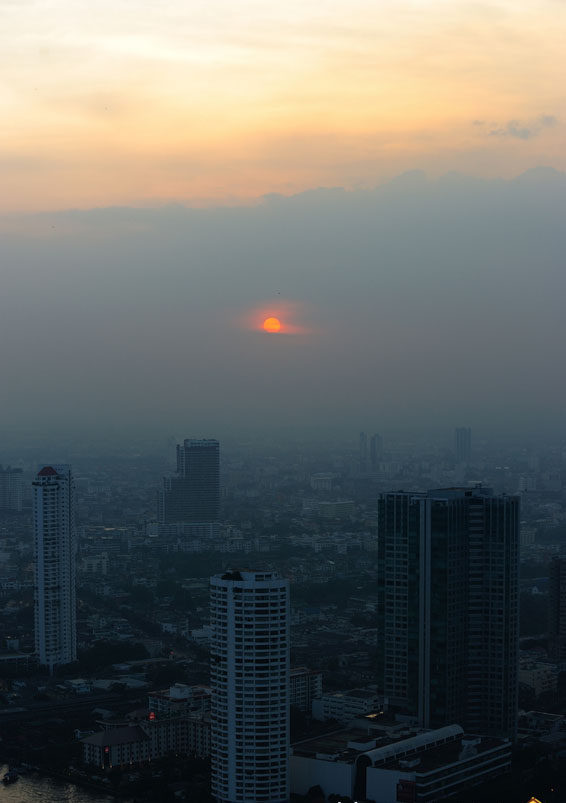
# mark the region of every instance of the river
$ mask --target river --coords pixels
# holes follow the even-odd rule
[[[15,783],[8,785],[0,784],[0,801],[8,803],[116,803],[116,798],[57,780],[46,778],[34,772],[23,774]],[[0,767],[0,776],[3,777],[8,768],[6,764]]]

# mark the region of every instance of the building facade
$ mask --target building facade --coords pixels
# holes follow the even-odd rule
[[[416,718],[422,727],[439,727],[456,722],[472,733],[514,738],[516,731],[518,684],[518,580],[519,506],[517,497],[494,496],[489,488],[445,489],[423,493],[392,493],[380,495],[378,506],[379,523],[378,616],[382,645],[378,685],[390,702]]]
[[[219,441],[212,439],[185,439],[182,445],[177,445],[177,468],[175,477],[164,477],[163,488],[158,497],[158,519],[161,524],[192,523],[204,523],[217,521],[219,515],[220,497],[220,474]]]
[[[302,711],[310,715],[313,701],[322,697],[322,672],[308,669],[307,667],[297,667],[290,670],[290,705],[293,705]]]
[[[149,718],[141,722],[111,726],[81,739],[84,763],[102,768],[135,765],[174,754],[188,755],[204,758],[210,755],[210,717],[206,714],[186,714],[160,718],[150,713]]]
[[[32,484],[33,500],[35,562],[35,641],[39,663],[52,671],[55,666],[76,661],[76,537],[74,484],[70,465],[46,465],[39,470]]]
[[[8,467],[4,468],[0,465],[0,511],[20,512],[22,510],[23,492],[23,473],[22,469]]]
[[[471,459],[471,429],[468,427],[459,427],[455,429],[455,455],[457,463],[469,463]]]
[[[556,556],[551,560],[549,575],[549,594],[548,598],[549,612],[549,619],[548,623],[549,631],[549,657],[558,663],[566,661],[566,559]]]
[[[211,614],[210,658],[211,662],[211,740],[212,794],[217,800],[232,803],[283,803],[289,799],[288,763],[289,759],[289,582],[272,571],[232,571],[211,578],[210,610]]]
[[[324,694],[318,699],[312,701],[312,715],[315,720],[335,720],[341,723],[345,724],[359,717],[374,713],[382,713],[385,707],[385,702],[382,696],[369,689],[354,689],[346,691]]]
[[[383,446],[382,438],[379,434],[375,433],[370,440],[369,454],[370,458],[370,467],[372,471],[376,471],[382,458]]]

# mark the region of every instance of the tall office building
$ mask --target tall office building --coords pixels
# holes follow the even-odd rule
[[[219,515],[220,497],[220,476],[219,441],[212,439],[185,439],[182,445],[177,445],[177,468],[176,475],[172,477],[164,477],[163,488],[159,496],[158,507],[158,521],[163,524],[184,523],[205,523],[217,521]]]
[[[514,738],[516,730],[518,682],[518,577],[519,513],[518,497],[494,496],[490,489],[480,487],[472,489],[444,489],[421,493],[383,493],[378,501],[379,531],[379,624],[383,647],[379,672],[383,694],[410,714],[417,717],[423,728],[459,724],[469,732]]]
[[[548,647],[549,657],[556,662],[566,662],[566,559],[556,556],[551,560],[549,575],[549,594],[548,603],[549,607],[548,636]]]
[[[44,465],[38,472],[32,484],[33,499],[35,559],[35,632],[36,650],[40,664],[48,666],[51,672],[55,666],[76,661],[76,579],[75,572],[76,550],[75,501],[74,484],[70,465]]]
[[[211,726],[212,795],[219,801],[237,803],[283,803],[289,799],[289,589],[288,582],[272,571],[231,571],[211,578],[210,610],[211,614],[210,656],[211,660]]]
[[[20,512],[22,509],[23,487],[23,473],[22,469],[8,467],[4,468],[0,465],[0,510],[14,512]]]
[[[455,455],[457,463],[469,463],[471,459],[471,428],[467,427],[459,427],[455,429]]]
[[[365,432],[360,432],[358,441],[359,443],[359,470],[363,472],[367,471],[368,453],[368,440],[367,436]]]
[[[370,442],[369,452],[370,458],[370,466],[373,471],[375,471],[381,459],[383,447],[382,446],[382,439],[379,434],[375,434],[371,437]]]

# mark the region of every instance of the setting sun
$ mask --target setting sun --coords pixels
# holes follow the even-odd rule
[[[263,324],[263,328],[266,332],[275,333],[280,331],[281,327],[281,323],[279,319],[275,317],[269,317],[264,320]]]

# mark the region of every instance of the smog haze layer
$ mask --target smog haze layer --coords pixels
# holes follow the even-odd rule
[[[5,432],[65,433],[83,437],[111,431],[120,439],[144,433],[270,431],[283,427],[351,431],[375,421],[382,427],[450,427],[461,422],[498,431],[546,431],[563,426],[566,382],[562,368],[566,322],[563,314],[566,192],[566,175],[553,169],[539,167],[510,180],[485,180],[451,173],[434,180],[415,170],[368,191],[319,189],[289,197],[269,195],[250,207],[193,209],[174,204],[150,209],[112,208],[2,217],[3,281],[0,323],[5,345],[1,398]],[[282,318],[282,332],[265,332],[260,322],[272,314]]]

